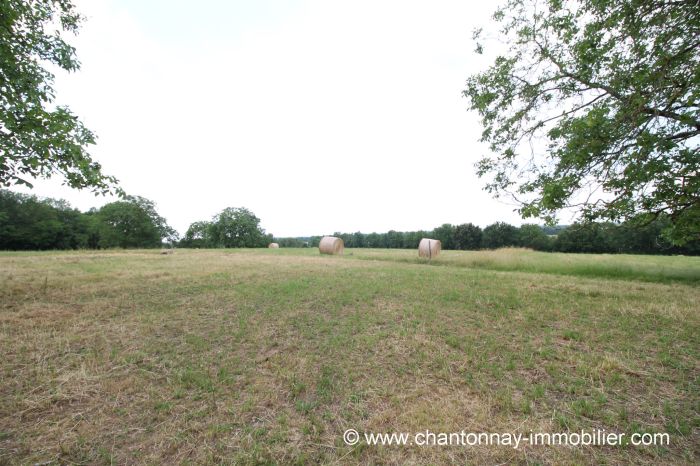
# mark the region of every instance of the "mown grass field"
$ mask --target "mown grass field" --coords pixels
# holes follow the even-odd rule
[[[0,464],[59,463],[402,464],[618,464],[622,463],[689,464],[700,462],[700,258],[547,254],[518,250],[487,252],[446,252],[430,264],[419,260],[415,251],[347,250],[344,257],[319,256],[316,249],[302,250],[178,250],[171,256],[152,251],[0,253]],[[341,434],[350,427],[362,432],[459,432],[557,432],[599,428],[617,432],[669,432],[672,443],[666,447],[442,447],[345,445]]]

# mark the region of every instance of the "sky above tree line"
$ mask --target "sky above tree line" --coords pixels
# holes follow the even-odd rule
[[[346,231],[428,230],[440,224],[472,222],[482,226],[498,221],[520,224],[514,206],[492,199],[474,173],[473,166],[485,149],[478,141],[481,130],[476,115],[467,112],[467,101],[461,95],[467,76],[487,66],[493,57],[473,54],[472,29],[487,24],[496,5],[488,2],[334,1],[267,1],[81,0],[75,2],[87,19],[78,37],[71,39],[83,67],[76,74],[57,73],[57,101],[71,108],[99,138],[91,153],[128,193],[156,201],[160,213],[182,234],[193,221],[209,219],[225,207],[247,207],[262,219],[262,227],[277,236],[298,236]],[[36,182],[33,194],[66,199],[83,211],[113,200],[62,187],[59,179]]]

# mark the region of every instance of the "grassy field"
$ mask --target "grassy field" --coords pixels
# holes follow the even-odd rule
[[[529,464],[696,464],[700,459],[700,258],[547,254],[518,250],[487,252],[446,252],[430,264],[419,260],[415,251],[347,250],[344,257],[319,256],[316,249],[283,250],[179,250],[170,256],[151,251],[0,253],[0,463],[187,463],[488,464],[516,463]],[[595,429],[625,433],[670,433],[671,445],[661,447],[431,446],[346,446],[342,432],[352,428],[362,432],[568,432]]]

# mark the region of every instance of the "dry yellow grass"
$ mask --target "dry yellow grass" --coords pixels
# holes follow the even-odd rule
[[[245,463],[417,464],[464,463],[693,464],[698,460],[699,288],[686,281],[668,283],[472,269],[460,264],[438,267],[405,261],[400,251],[358,252],[351,257],[318,256],[316,250],[282,251],[179,251],[171,256],[152,251],[77,253],[0,254],[0,345],[4,352],[0,368],[0,463]],[[350,427],[362,432],[475,431],[560,431],[597,428],[627,432],[670,432],[673,443],[666,448],[466,447],[345,446],[341,433]],[[448,252],[438,259],[448,262],[454,260]]]

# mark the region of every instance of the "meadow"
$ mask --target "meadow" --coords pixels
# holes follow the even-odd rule
[[[516,249],[476,252],[446,251],[432,263],[418,259],[416,251],[346,249],[344,256],[320,256],[317,249],[242,250],[178,250],[167,256],[156,250],[0,253],[0,464],[164,464],[445,464],[696,464],[700,459],[700,257],[548,254]],[[403,446],[347,445],[342,438],[347,428],[363,432],[571,432],[596,429],[625,433],[669,433],[671,444],[663,446]]]

